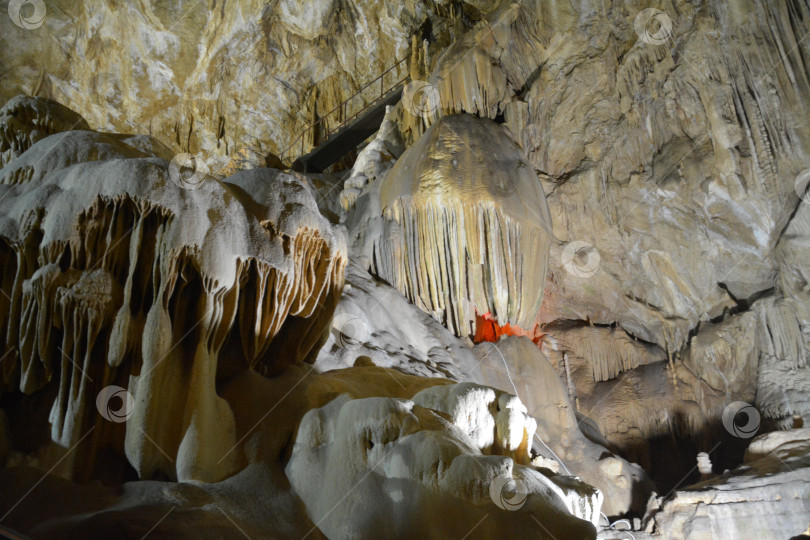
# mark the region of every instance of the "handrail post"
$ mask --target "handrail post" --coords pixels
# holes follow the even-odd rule
[[[376,81],[372,80],[339,105],[330,111],[323,117],[317,121],[308,125],[299,137],[301,141],[301,156],[304,156],[305,142],[305,138],[308,133],[312,133],[313,137],[312,146],[316,149],[314,136],[315,132],[315,127],[319,124],[323,124],[323,129],[326,136],[325,140],[329,138],[333,132],[337,132],[349,123],[348,108],[348,102],[363,93],[366,89],[371,87]],[[380,93],[378,99],[382,99],[385,94],[385,75],[390,71],[394,70],[408,60],[410,56],[405,56],[379,75],[380,85]],[[336,121],[338,125],[332,131],[328,126],[326,121],[331,114],[338,112],[342,107],[343,119],[338,118]],[[292,152],[296,144],[296,139],[287,149],[283,150],[280,157],[283,159]],[[369,104],[357,111],[352,117],[353,119],[357,117],[372,104]],[[392,89],[406,80],[410,77],[407,75],[391,86]],[[371,100],[373,104],[377,100]]]

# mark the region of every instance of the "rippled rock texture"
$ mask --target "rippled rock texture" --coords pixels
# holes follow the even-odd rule
[[[450,5],[421,0],[399,2],[327,0],[314,2],[239,0],[215,4],[207,0],[106,3],[102,1],[78,3],[69,0],[46,2],[40,24],[28,29],[16,26],[8,16],[0,17],[0,33],[7,41],[0,51],[0,63],[3,67],[0,103],[22,93],[52,98],[83,115],[94,129],[151,134],[178,152],[190,152],[206,160],[212,169],[219,169],[243,149],[282,155],[309,124],[333,110],[398,61],[408,56],[413,37],[435,39],[434,50],[442,49],[493,6],[493,1]],[[297,156],[325,137],[326,132],[379,96],[379,85],[368,88],[337,113],[329,116],[318,129],[307,133],[284,160],[289,164]],[[386,76],[386,86],[408,75],[408,66],[404,63]]]
[[[352,423],[379,435],[387,417],[432,416],[411,403],[419,390],[446,377],[514,392],[538,422],[530,455],[535,469],[568,469],[602,491],[604,509],[613,519],[651,498],[644,519],[628,520],[637,538],[800,534],[810,512],[799,486],[807,473],[803,430],[787,453],[761,438],[738,469],[752,436],[810,423],[809,199],[810,133],[807,123],[810,2],[752,0],[395,2],[246,1],[48,4],[41,22],[0,17],[3,100],[21,93],[53,99],[76,110],[21,96],[0,111],[3,195],[0,339],[10,352],[0,361],[4,392],[29,395],[0,414],[0,455],[48,467],[60,459],[60,475],[88,478],[107,451],[127,458],[139,476],[219,480],[259,462],[273,464],[262,477],[286,512],[243,516],[254,534],[265,521],[282,536],[316,535],[330,494],[299,483],[301,501],[292,497],[282,468],[295,449],[302,415],[319,409],[321,426]],[[375,137],[338,165],[352,170],[315,177],[264,169],[293,161],[283,151],[294,143],[305,152],[380,91],[372,85],[345,110],[323,117],[378,74],[407,57],[388,77],[413,79]],[[133,390],[132,416],[126,424],[102,423],[91,409],[97,390],[110,383]],[[472,346],[477,315],[529,329],[535,342],[514,338]],[[191,152],[220,179],[212,183],[181,168],[178,152]],[[364,438],[347,428],[330,448],[296,450],[333,456]],[[18,420],[35,409],[48,437],[21,437]],[[310,386],[302,361],[314,361],[313,373],[345,367]],[[187,510],[208,507],[220,483],[183,506]],[[762,515],[778,515],[781,500],[789,509],[779,525],[765,531]],[[22,493],[37,480],[15,471],[14,486]],[[454,424],[440,438],[452,446],[464,430]],[[363,461],[339,482],[373,471]],[[389,463],[382,485],[403,472]],[[91,128],[150,134],[137,136],[87,131]],[[79,453],[63,454],[72,441],[84,441]],[[343,289],[343,266],[351,259],[349,286]],[[316,128],[296,139],[306,125],[323,118]]]
[[[82,441],[86,445],[62,465],[82,479],[92,474],[95,454],[103,449],[124,450],[131,465],[145,478],[160,472],[170,478],[218,480],[240,466],[236,454],[220,459],[236,443],[233,413],[215,391],[218,376],[252,368],[267,375],[312,357],[322,342],[343,284],[345,249],[342,236],[334,236],[330,224],[321,216],[311,192],[295,177],[267,169],[241,172],[222,182],[197,177],[149,151],[146,138],[73,130],[40,139],[0,170],[0,189],[4,210],[0,226],[2,269],[2,340],[7,353],[1,361],[3,390],[54,396],[49,418],[52,442],[68,449]],[[30,134],[26,127],[54,125],[54,104],[35,101],[22,104],[10,104],[20,137]],[[120,410],[126,411],[127,425],[109,424],[96,414],[97,393],[111,385],[131,390]]]
[[[491,314],[500,322],[531,328],[540,306],[551,234],[550,219],[542,187],[520,149],[508,136],[503,128],[490,121],[477,119],[469,115],[454,115],[442,118],[400,157],[381,182],[379,206],[382,210],[382,234],[374,241],[372,267],[375,273],[398,289],[418,306],[461,336],[474,335],[476,314]]]

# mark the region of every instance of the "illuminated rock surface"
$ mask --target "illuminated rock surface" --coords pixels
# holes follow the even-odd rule
[[[507,527],[510,531],[536,534],[543,538],[581,538],[593,533],[589,521],[598,519],[602,495],[590,487],[566,477],[547,476],[491,451],[482,456],[477,442],[469,436],[467,416],[480,428],[489,427],[488,437],[502,433],[498,413],[491,415],[485,400],[474,399],[445,402],[462,417],[452,416],[452,424],[443,415],[415,404],[421,401],[436,406],[424,393],[450,388],[444,395],[456,395],[454,387],[440,386],[419,392],[413,401],[373,398],[354,400],[339,397],[324,407],[310,411],[302,420],[286,471],[292,485],[302,498],[313,521],[330,538],[370,537],[390,528],[400,537],[445,538],[468,532],[479,521],[478,535],[488,537]],[[497,508],[491,496],[491,486],[500,477],[515,478],[520,486],[513,513]],[[349,504],[339,504],[348,493],[356,493]]]
[[[145,478],[159,471],[170,478],[216,480],[236,471],[236,460],[219,461],[219,454],[236,443],[232,410],[215,393],[217,375],[251,368],[269,374],[314,355],[322,340],[342,286],[345,261],[342,240],[319,213],[310,192],[294,177],[266,170],[246,171],[220,182],[208,178],[188,191],[172,180],[172,166],[127,136],[72,130],[40,140],[0,170],[4,214],[0,226],[2,240],[2,333],[8,353],[1,360],[4,391],[56,392],[49,418],[52,442],[68,449],[95,433],[61,468],[69,477],[86,478],[93,473],[92,456],[101,449],[124,449],[129,462]],[[112,383],[129,389],[133,396],[125,431],[96,415],[96,394]]]
[[[474,335],[475,313],[490,313],[503,323],[510,322],[526,328],[533,326],[541,302],[551,231],[549,213],[539,181],[519,148],[497,124],[467,115],[445,116],[426,131],[414,145],[405,151],[380,182],[380,206],[383,216],[382,234],[374,241],[372,270],[459,336]]]
[[[809,135],[807,118],[810,3],[806,1],[704,0],[578,2],[537,0],[381,1],[340,0],[111,3],[45,1],[41,26],[24,28],[14,10],[26,19],[39,1],[0,7],[0,99],[8,103],[0,113],[0,524],[36,538],[243,538],[408,537],[597,536],[591,523],[601,502],[600,538],[792,538],[810,525],[806,426],[810,420]],[[380,95],[372,84],[345,109],[323,116],[396,62],[383,87],[409,73],[413,79],[377,134],[324,175],[272,171],[285,147],[307,152],[348,116]],[[178,186],[168,175],[178,152],[192,152],[217,180],[179,171]],[[531,337],[472,343],[480,318],[510,329]],[[518,511],[498,508],[519,479],[533,492]],[[320,118],[322,124],[296,141],[304,127]]]

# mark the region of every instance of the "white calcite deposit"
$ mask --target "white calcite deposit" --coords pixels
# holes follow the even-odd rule
[[[542,187],[522,151],[508,136],[504,129],[493,122],[462,114],[443,117],[427,130],[415,144],[406,150],[380,182],[379,192],[383,231],[373,242],[372,270],[424,310],[461,337],[474,334],[476,314],[490,314],[503,324],[512,323],[527,328],[532,327],[542,299],[548,250],[552,239],[550,218]]]
[[[52,441],[69,448],[94,428],[98,435],[71,458],[76,476],[83,477],[84,460],[100,448],[117,445],[114,427],[100,419],[93,407],[98,391],[112,383],[128,389],[134,398],[123,445],[129,461],[141,476],[149,477],[159,471],[171,478],[216,480],[236,471],[236,461],[219,457],[236,443],[234,420],[229,407],[215,392],[217,375],[252,368],[267,374],[314,355],[323,339],[343,282],[345,251],[343,240],[320,214],[310,191],[294,177],[267,170],[244,171],[222,182],[207,178],[190,190],[181,188],[167,162],[130,137],[85,131],[68,131],[39,140],[0,170],[0,196],[3,200],[0,255],[3,265],[1,326],[4,346],[11,351],[2,358],[2,380],[5,390],[16,388],[28,395],[56,381],[59,389],[51,410]],[[47,102],[15,115],[24,119],[52,113]],[[44,116],[33,125],[53,122]]]
[[[758,0],[579,1],[513,0],[272,0],[100,2],[17,0],[4,3],[0,15],[0,186],[0,527],[31,538],[499,538],[796,539],[810,524],[808,424],[810,420],[810,137],[809,2]],[[283,169],[398,82],[408,82],[398,103],[391,102],[378,133],[345,153],[325,174],[305,175]]]
[[[548,477],[496,452],[486,455],[481,454],[477,441],[469,436],[470,422],[477,424],[479,429],[494,428],[499,419],[487,410],[487,401],[454,384],[425,390],[411,401],[380,398],[352,399],[342,395],[323,407],[309,411],[302,419],[286,472],[292,486],[301,497],[313,522],[330,538],[364,538],[388,534],[399,537],[445,538],[464,534],[477,525],[475,533],[487,538],[505,527],[514,533],[535,534],[542,538],[581,538],[589,536],[598,517],[602,495],[592,488],[567,477]],[[470,419],[453,418],[449,421],[437,411],[419,406],[414,402],[430,400],[433,389],[449,391],[441,404]],[[515,496],[499,493],[492,498],[490,487],[502,478],[517,485]],[[510,501],[515,507],[503,510]],[[480,439],[481,432],[472,434]]]

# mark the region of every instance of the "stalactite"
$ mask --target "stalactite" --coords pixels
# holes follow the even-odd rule
[[[508,322],[526,328],[532,328],[542,297],[548,248],[551,240],[550,218],[543,193],[536,176],[521,156],[521,151],[496,124],[466,115],[456,115],[443,118],[425,133],[418,143],[407,151],[387,174],[381,187],[381,205],[384,221],[382,234],[374,241],[372,269],[426,312],[444,324],[457,335],[475,334],[476,313],[489,313],[503,325]]]
[[[759,321],[759,339],[761,343],[758,378],[759,388],[756,397],[757,406],[765,417],[776,419],[790,418],[794,414],[803,414],[810,401],[807,396],[806,385],[810,378],[810,370],[807,361],[807,347],[802,330],[802,324],[797,317],[796,309],[791,300],[770,298],[756,303],[755,308]]]
[[[562,331],[550,331],[556,340],[555,348],[564,351],[572,364],[586,364],[595,382],[607,381],[616,378],[620,373],[664,359],[664,352],[657,347],[635,341],[620,328],[611,328],[588,326],[580,326],[566,329]]]
[[[107,384],[124,384],[135,399],[124,442],[127,459],[143,478],[159,472],[171,478],[216,481],[238,469],[240,453],[228,451],[236,444],[236,430],[230,406],[216,394],[217,376],[252,368],[268,375],[309,357],[323,340],[343,283],[346,248],[319,213],[310,193],[293,177],[266,170],[244,171],[222,182],[208,180],[198,191],[185,192],[168,178],[166,162],[150,157],[76,164],[48,169],[66,159],[65,150],[88,142],[93,133],[71,132],[56,144],[37,144],[2,172],[4,179],[27,166],[36,172],[27,183],[0,186],[8,211],[0,226],[1,288],[9,314],[0,319],[5,347],[19,352],[2,358],[2,388],[33,394],[52,384],[57,388],[50,416],[52,440],[68,449],[101,422],[95,398]],[[76,453],[74,473],[91,469],[95,446]],[[137,150],[105,137],[104,143],[124,156]],[[77,154],[93,161],[97,156],[90,147]],[[108,444],[103,437],[94,437],[95,444]]]

